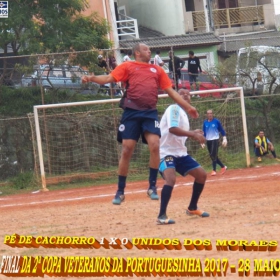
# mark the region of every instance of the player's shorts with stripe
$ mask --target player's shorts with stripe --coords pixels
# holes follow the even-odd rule
[[[123,139],[130,139],[138,141],[141,135],[142,139],[142,143],[148,144],[144,136],[144,132],[149,132],[156,135],[161,136],[160,131],[158,118],[158,114],[157,110],[150,110],[140,111],[126,108],[123,113],[118,130],[117,140],[121,143]]]
[[[171,156],[167,156],[160,161],[159,171],[163,178],[164,178],[163,173],[166,169],[170,168],[174,168],[176,171],[178,173],[183,176],[186,176],[190,171],[199,167],[201,166],[189,155],[180,157],[176,157],[169,155]]]

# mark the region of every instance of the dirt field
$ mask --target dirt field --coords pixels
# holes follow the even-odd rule
[[[203,193],[200,199],[199,208],[207,210],[210,214],[210,218],[189,217],[185,213],[190,198],[193,180],[190,176],[185,178],[178,177],[168,210],[168,216],[176,221],[176,225],[156,225],[156,219],[159,209],[159,201],[151,201],[146,195],[147,182],[128,183],[126,190],[126,201],[120,206],[112,205],[111,201],[116,189],[115,185],[47,192],[5,197],[0,198],[1,223],[0,234],[1,241],[0,245],[1,255],[42,256],[84,256],[95,257],[99,256],[125,258],[131,257],[180,258],[200,258],[204,270],[206,259],[227,259],[230,266],[235,265],[238,269],[238,263],[246,259],[250,261],[250,274],[246,279],[259,279],[253,276],[254,264],[254,259],[260,259],[267,260],[280,258],[279,247],[275,252],[265,251],[217,251],[216,246],[216,240],[246,240],[250,242],[254,239],[257,243],[261,240],[280,242],[279,234],[280,224],[280,165],[234,170],[228,170],[225,174],[214,177],[209,176]],[[123,245],[121,249],[99,249],[27,248],[12,248],[4,244],[4,237],[15,233],[20,235],[45,236],[92,236],[99,240],[103,237],[109,240],[113,237],[133,239],[137,237],[171,239],[177,238],[183,243],[185,239],[210,239],[213,246],[212,250],[186,250],[183,246],[182,250],[140,250],[135,247],[128,251]],[[227,270],[227,276],[218,277],[213,275],[207,278],[241,279],[237,272],[232,272],[229,266]],[[126,277],[118,277],[118,279],[160,279],[160,276]],[[67,276],[56,279],[93,279],[93,277],[73,277]],[[189,277],[177,276],[164,276],[163,279],[183,279]],[[0,274],[0,279],[23,279],[20,277],[7,277]],[[160,179],[158,183],[160,193],[163,183]],[[41,279],[34,277],[29,277],[26,279]],[[57,278],[44,275],[44,278]],[[107,277],[97,277],[94,279],[102,279]],[[203,277],[191,277],[196,280]]]

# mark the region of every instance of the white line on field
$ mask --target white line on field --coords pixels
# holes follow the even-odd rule
[[[53,199],[49,200],[40,200],[31,202],[15,203],[3,205],[0,205],[0,208],[2,208],[24,206],[36,205],[54,203],[67,202],[83,200],[97,198],[109,197],[113,197],[115,193],[112,193],[108,194],[104,194],[89,196],[83,196],[72,198]],[[263,173],[262,175],[244,176],[230,177],[226,177],[220,178],[217,180],[211,179],[206,181],[209,182],[226,181],[231,180],[244,179],[255,179],[264,176]],[[127,195],[146,192],[148,190],[144,190],[131,191],[127,191],[126,190],[125,195]],[[192,182],[187,182],[189,183],[176,184],[175,187],[179,187],[191,185],[194,183]],[[274,172],[269,174],[272,175],[280,176],[280,172]],[[1,198],[0,200],[4,201],[7,200],[11,199],[11,197],[9,198]],[[69,192],[65,191],[64,192],[60,192],[60,193],[64,194],[63,193],[67,194]],[[159,190],[162,188],[158,188]]]

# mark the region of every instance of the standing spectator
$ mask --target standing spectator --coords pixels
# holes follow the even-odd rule
[[[124,201],[125,197],[124,193],[129,166],[129,164],[137,142],[141,135],[143,143],[147,143],[150,153],[149,168],[149,187],[147,191],[148,196],[153,200],[159,200],[156,186],[159,164],[159,145],[160,133],[158,117],[158,113],[156,108],[158,97],[158,87],[166,91],[168,95],[193,117],[199,117],[196,109],[183,99],[177,92],[173,90],[171,82],[164,70],[160,67],[149,64],[151,57],[151,53],[150,48],[146,45],[138,42],[133,49],[135,60],[120,64],[108,75],[94,76],[83,76],[82,82],[95,82],[101,84],[122,81],[126,84],[126,91],[120,104],[124,110],[121,120],[118,132],[118,141],[122,143],[122,149],[118,172],[118,188],[115,197],[111,203],[119,205]]]
[[[185,61],[184,61],[180,58],[178,56],[174,56],[174,53],[171,51],[169,51],[169,58],[170,56],[169,65],[169,72],[173,73],[173,77],[175,80],[176,85],[176,89],[178,89],[178,82],[180,85],[181,81],[181,70],[184,66],[185,65]],[[173,63],[174,65],[175,70],[173,70]]]
[[[108,74],[109,72],[110,74],[110,69],[106,61],[103,57],[102,55],[98,55],[98,60],[97,65],[104,70],[104,72]]]
[[[220,165],[221,169],[221,174],[224,174],[227,169],[227,166],[226,166],[222,163],[218,157],[218,153],[219,141],[220,133],[223,137],[222,146],[225,147],[227,146],[227,140],[225,131],[220,121],[217,119],[213,117],[213,111],[211,110],[207,110],[207,118],[204,122],[203,125],[203,129],[204,135],[207,141],[208,142],[206,142],[210,157],[212,161],[213,171],[211,172],[211,176],[215,176],[216,174],[216,164]],[[204,148],[204,145],[201,146]]]
[[[200,64],[200,61],[198,57],[194,56],[194,52],[193,51],[189,51],[188,67],[189,79],[189,80],[192,90],[199,90],[199,88],[197,85],[197,78],[200,70],[200,74],[202,71]]]
[[[197,215],[201,217],[210,217],[209,213],[198,209],[197,204],[204,187],[206,181],[207,175],[204,169],[188,154],[186,144],[187,138],[192,138],[202,144],[206,143],[202,130],[196,130],[190,131],[189,119],[187,115],[179,105],[173,104],[168,107],[165,111],[160,122],[161,135],[160,142],[160,156],[161,160],[159,170],[165,181],[161,194],[161,203],[157,223],[161,225],[168,224],[174,224],[175,221],[167,218],[167,208],[176,180],[176,172],[183,176],[190,174],[194,179],[192,195],[186,214],[191,215]],[[190,95],[188,90],[179,89],[179,93],[183,98],[183,99],[190,103]]]
[[[115,57],[113,53],[109,53],[108,58],[109,56],[109,66],[110,70],[114,70],[116,68],[117,64],[116,58]]]
[[[127,61],[131,61],[132,51],[133,50],[128,50],[127,54],[123,57],[123,61],[126,62]]]
[[[160,55],[160,50],[158,50],[157,49],[156,54],[154,58],[154,65],[163,66],[164,64],[164,63],[161,58]]]
[[[261,162],[262,160],[262,156],[267,155],[269,152],[270,151],[275,159],[278,161],[280,161],[276,156],[276,153],[272,142],[264,135],[264,131],[260,130],[258,136],[255,137],[254,146],[255,144],[255,149],[254,149],[256,157],[258,157],[258,162]]]

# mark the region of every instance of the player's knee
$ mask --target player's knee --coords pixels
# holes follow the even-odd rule
[[[127,145],[123,145],[122,148],[122,156],[127,157],[131,157],[132,154],[134,150],[134,147]]]
[[[151,154],[158,154],[159,152],[159,141],[154,141],[150,143],[149,144],[149,149]]]
[[[207,178],[207,174],[205,170],[201,167],[197,168],[195,173],[194,174],[195,181],[201,184],[204,184],[205,183]]]
[[[176,176],[167,176],[169,177],[165,178],[166,184],[173,187],[175,185],[176,181]]]

